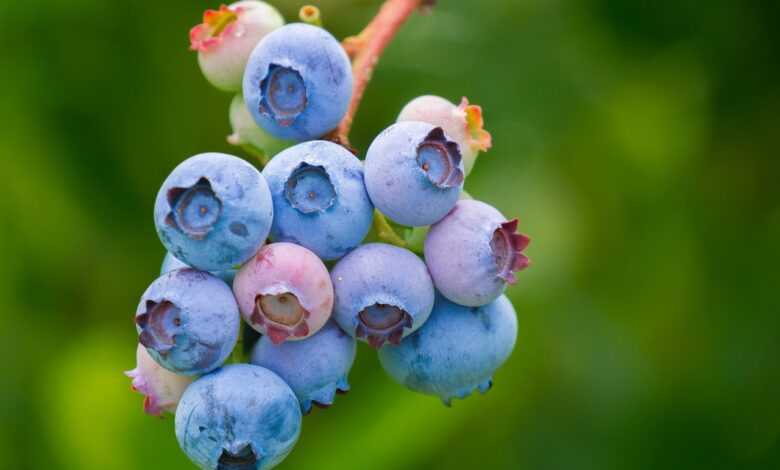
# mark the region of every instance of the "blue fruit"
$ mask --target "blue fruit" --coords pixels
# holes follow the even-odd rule
[[[309,413],[313,404],[320,407],[327,407],[333,404],[336,393],[346,393],[349,389],[347,377],[355,358],[356,346],[355,340],[340,329],[332,320],[322,329],[311,337],[301,341],[287,342],[276,345],[265,335],[254,346],[251,358],[252,363],[266,368],[276,373],[290,386],[300,402],[303,413]]]
[[[371,243],[359,247],[340,260],[332,270],[331,275],[335,293],[335,300],[333,316],[341,328],[349,334],[368,342],[372,346],[379,349],[386,341],[397,345],[402,338],[417,329],[425,323],[433,307],[434,291],[431,279],[423,262],[410,251],[395,246],[379,243]]]
[[[250,56],[243,79],[243,93],[247,107],[258,125],[277,138],[301,141],[315,139],[334,129],[347,111],[352,91],[352,73],[350,61],[340,43],[324,29],[306,24],[294,23],[282,27],[267,35],[256,47]]]
[[[443,218],[452,208],[457,201],[463,186],[464,175],[459,146],[445,135],[442,129],[426,123],[409,121],[395,124],[384,130],[370,145],[365,159],[365,185],[375,207],[392,220],[402,225],[415,226],[429,225]]]
[[[304,246],[325,260],[338,259],[360,244],[370,229],[373,216],[373,207],[364,186],[362,163],[343,147],[327,141],[311,141],[294,146],[276,155],[263,171],[272,195],[274,207],[274,219],[270,237],[275,241],[289,241]]]
[[[204,153],[189,158],[176,167],[163,184],[157,196],[154,214],[158,235],[168,251],[183,262],[199,270],[210,271],[229,270],[251,258],[267,238],[273,218],[273,208],[270,193],[263,177],[252,165],[237,157],[219,153]]]
[[[475,308],[464,307],[453,303],[437,294],[435,307],[428,321],[417,331],[404,340],[396,347],[383,347],[379,352],[379,358],[383,367],[393,379],[414,391],[437,396],[448,406],[453,398],[464,398],[477,389],[484,394],[492,385],[492,375],[508,358],[514,347],[517,335],[517,320],[513,306],[506,296],[502,296],[490,304]]]
[[[190,268],[190,266],[180,260],[169,252],[167,252],[163,260],[160,271],[160,276],[176,269]],[[216,271],[210,273],[220,278],[228,284],[232,284],[234,278],[237,272],[237,269],[228,269],[230,270]]]
[[[176,436],[180,446],[193,462],[204,470],[265,470],[276,466],[291,452],[300,434],[301,414],[297,399],[287,384],[274,373],[264,368],[247,364],[237,364],[227,366],[197,380],[187,388],[177,408],[175,422]]]
[[[206,373],[222,365],[232,351],[237,341],[240,322],[238,306],[230,288],[225,282],[207,273],[185,268],[172,271],[163,275],[152,283],[143,295],[136,311],[135,321],[139,335],[139,342],[144,345],[154,360],[170,371],[184,375],[196,375]]]
[[[490,303],[503,293],[507,285],[517,282],[515,272],[526,268],[530,262],[523,252],[531,241],[527,236],[516,232],[518,225],[518,219],[508,221],[498,210],[487,204],[474,200],[461,200],[446,217],[431,227],[424,244],[425,260],[436,287],[446,298],[461,305],[478,306]]]

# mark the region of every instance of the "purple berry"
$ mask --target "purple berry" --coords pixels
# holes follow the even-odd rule
[[[274,205],[274,219],[270,237],[275,241],[289,241],[306,247],[325,260],[338,259],[360,244],[370,229],[373,216],[373,207],[364,186],[362,163],[343,147],[327,141],[312,141],[296,145],[276,155],[262,171],[269,185]]]
[[[342,329],[351,335],[368,342],[372,347],[379,348],[386,342],[397,345],[402,338],[420,327],[427,319],[433,307],[434,293],[432,281],[424,263],[410,251],[395,246],[379,243],[371,243],[359,247],[340,260],[333,269],[331,275],[335,292],[334,318]]]
[[[302,412],[306,414],[310,411],[313,404],[319,407],[327,407],[333,404],[336,393],[346,393],[349,389],[347,377],[354,361],[356,350],[356,343],[354,339],[342,331],[332,320],[315,334],[303,341],[287,342],[276,345],[265,335],[255,345],[251,358],[252,363],[266,368],[278,374],[292,389],[300,401]]]
[[[164,182],[157,196],[154,214],[158,234],[165,247],[178,259],[196,269],[207,271],[229,270],[249,259],[264,242],[270,231],[273,215],[273,207],[270,193],[264,178],[252,165],[237,157],[219,153],[206,153],[191,157],[177,166]]]
[[[173,373],[162,367],[151,357],[143,345],[139,344],[136,352],[137,364],[135,369],[125,372],[126,375],[132,379],[132,388],[145,396],[144,403],[144,410],[148,415],[161,416],[163,412],[174,413],[181,397],[188,385],[194,380],[190,377],[184,376]]]
[[[516,283],[515,272],[526,268],[530,262],[522,252],[531,241],[526,235],[516,233],[518,223],[517,219],[509,221],[493,207],[477,200],[461,200],[445,218],[431,227],[426,239],[424,248],[425,260],[436,287],[446,298],[461,305],[478,306],[490,303],[503,293],[507,284]]]
[[[477,389],[484,394],[492,385],[492,375],[508,358],[514,347],[517,335],[517,320],[513,306],[505,295],[486,305],[469,308],[452,303],[441,296],[437,296],[435,306],[429,319],[419,330],[405,339],[396,347],[383,347],[379,352],[379,358],[383,367],[393,379],[414,391],[437,396],[448,406],[453,398],[464,398]]]
[[[289,243],[273,243],[262,248],[255,257],[245,264],[237,274],[233,284],[233,289],[244,319],[256,330],[267,336],[275,344],[279,344],[286,340],[300,340],[311,336],[323,327],[331,315],[334,297],[333,288],[327,269],[323,263],[314,253],[303,247]]]
[[[384,130],[373,142],[367,152],[365,164],[365,182],[368,193],[376,208],[392,220],[402,225],[415,226],[429,225],[439,220],[449,212],[457,201],[463,185],[464,175],[459,146],[443,133],[443,128],[420,122],[400,122]]]
[[[301,416],[299,403],[289,386],[274,373],[262,367],[246,364],[235,364],[226,366],[197,380],[189,386],[182,397],[176,412],[175,426],[176,436],[181,448],[196,465],[205,470],[263,470],[272,468],[280,463],[292,450],[300,434]]]
[[[249,58],[243,81],[243,93],[247,107],[259,126],[278,138],[301,141],[319,138],[336,127],[347,111],[352,91],[352,71],[350,61],[340,43],[329,33],[322,28],[300,23],[294,23],[282,27],[266,36],[256,47]]]
[[[140,341],[155,361],[170,371],[184,375],[198,375],[211,371],[223,364],[232,351],[237,341],[240,321],[238,307],[230,289],[225,282],[207,273],[185,268],[172,271],[155,280],[144,293],[138,306],[135,318]]]

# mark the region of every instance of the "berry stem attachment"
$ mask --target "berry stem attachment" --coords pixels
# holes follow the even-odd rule
[[[323,25],[319,8],[315,6],[311,5],[305,5],[300,9],[299,14],[299,18],[305,23],[310,24],[316,26],[322,27]]]
[[[377,237],[382,242],[401,247],[406,247],[407,243],[394,229],[393,227],[383,214],[379,211],[375,209],[373,222]]]
[[[371,21],[358,35],[346,38],[342,44],[347,53],[353,61],[353,74],[354,78],[353,91],[349,108],[336,131],[334,140],[344,145],[349,145],[348,137],[352,126],[353,120],[361,102],[366,88],[371,79],[373,71],[379,60],[380,56],[403,24],[414,11],[421,7],[431,5],[430,1],[422,0],[386,0],[375,17]]]

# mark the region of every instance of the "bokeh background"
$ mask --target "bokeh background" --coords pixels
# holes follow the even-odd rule
[[[483,107],[495,147],[481,158],[465,187],[471,193],[522,219],[522,230],[530,234],[533,265],[510,291],[522,327],[518,347],[488,393],[445,407],[436,399],[411,393],[386,378],[373,352],[362,345],[351,378],[354,392],[306,418],[302,438],[282,469],[533,469],[780,468],[780,274],[780,164],[780,39],[777,2],[730,1],[530,0],[441,0],[433,15],[413,17],[383,57],[356,121],[352,142],[361,150],[417,94],[436,93],[457,101],[464,94]],[[194,469],[177,447],[171,418],[147,418],[122,371],[134,367],[135,335],[131,318],[138,298],[157,273],[163,253],[152,224],[152,204],[160,182],[179,161],[202,150],[233,151],[225,142],[229,97],[213,89],[201,78],[186,33],[212,1],[3,0],[0,4],[0,344],[0,467],[11,469]],[[358,31],[376,11],[379,0],[319,1],[327,26],[340,38]],[[302,1],[274,2],[292,20]]]

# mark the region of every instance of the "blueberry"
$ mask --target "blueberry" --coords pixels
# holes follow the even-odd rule
[[[383,347],[379,352],[380,363],[392,378],[412,390],[426,394],[439,396],[448,407],[453,398],[464,398],[478,388],[484,394],[492,385],[492,374],[506,361],[514,347],[517,335],[517,320],[513,306],[505,295],[482,307],[470,308],[454,304],[437,294],[435,307],[428,321],[417,331],[404,340],[396,347]]]
[[[431,95],[426,95],[415,98],[402,109],[397,121],[419,121],[442,127],[447,135],[457,142],[460,148],[464,164],[465,174],[469,174],[480,151],[486,151],[491,147],[492,141],[490,133],[483,129],[484,125],[481,106],[471,105],[466,97],[462,98],[461,103],[457,106],[444,98]]]
[[[424,248],[425,260],[436,287],[448,299],[459,304],[469,306],[480,306],[491,302],[504,292],[506,285],[516,282],[515,272],[528,266],[529,260],[522,252],[531,241],[527,236],[515,233],[518,225],[517,219],[507,221],[501,213],[490,205],[474,200],[460,200],[446,217],[432,226],[426,238]]]
[[[333,404],[336,393],[346,393],[349,389],[347,377],[354,361],[356,350],[355,340],[340,329],[332,320],[317,333],[305,340],[274,345],[266,335],[255,344],[251,358],[252,363],[266,368],[278,374],[292,389],[300,401],[302,411],[306,414],[311,410],[313,404],[320,407],[327,407]]]
[[[446,136],[441,128],[420,122],[401,122],[388,127],[373,141],[368,150],[365,163],[365,182],[368,193],[376,208],[392,220],[402,225],[415,226],[429,225],[443,218],[454,205],[462,188],[464,176],[459,147]]]
[[[154,214],[158,234],[163,244],[176,258],[197,269],[207,271],[218,271],[231,269],[249,259],[265,241],[270,231],[273,215],[273,208],[270,192],[264,178],[252,165],[237,157],[219,153],[205,153],[189,158],[176,167],[163,184],[157,196]]]
[[[397,345],[402,337],[416,330],[427,320],[433,306],[434,291],[431,279],[423,262],[411,252],[405,249],[381,243],[371,243],[359,247],[340,260],[333,269],[331,275],[335,292],[334,318],[342,329],[351,335],[368,342],[372,346],[379,349],[386,341]]]
[[[145,395],[144,404],[144,410],[148,415],[160,416],[164,412],[174,413],[179,401],[187,386],[192,382],[192,378],[173,373],[157,364],[149,354],[143,345],[139,344],[136,353],[137,364],[135,369],[125,372],[126,375],[132,379],[132,389]]]
[[[309,337],[323,327],[331,315],[334,297],[332,284],[326,267],[316,255],[304,247],[288,243],[275,243],[262,247],[257,255],[244,265],[238,273],[233,284],[233,289],[244,319],[255,329],[268,337],[275,345],[287,340],[299,340]]]
[[[167,252],[163,260],[160,271],[160,276],[176,269],[191,268],[191,267],[177,258],[169,252]],[[231,285],[237,272],[236,268],[227,270],[210,272],[214,275]]]
[[[312,141],[295,145],[275,156],[263,171],[272,195],[275,215],[271,231],[271,238],[275,241],[290,241],[306,247],[325,260],[338,259],[361,243],[370,229],[373,216],[373,207],[364,186],[362,165],[360,161],[343,147],[327,141]]]
[[[191,49],[198,52],[198,61],[203,74],[212,85],[224,91],[240,91],[244,72],[250,53],[264,36],[284,24],[284,19],[275,8],[262,1],[239,1],[228,6],[222,5],[219,10],[205,10],[202,23],[195,26],[190,30],[190,41]]]
[[[253,51],[249,59],[243,81],[243,93],[247,107],[257,123],[264,129],[278,138],[300,141],[315,139],[334,129],[347,111],[352,91],[352,72],[350,62],[343,48],[335,38],[322,28],[300,23],[285,25],[266,36]]]
[[[246,364],[236,364],[224,367],[195,381],[185,392],[176,411],[175,428],[176,436],[180,446],[190,459],[202,469],[213,470],[263,470],[272,468],[280,463],[292,450],[300,434],[301,414],[298,401],[289,386],[274,373],[262,367]]]
[[[185,268],[172,271],[155,280],[143,295],[137,309],[135,319],[140,341],[155,361],[170,371],[184,375],[196,375],[208,372],[220,366],[231,353],[237,341],[240,321],[238,307],[230,289],[225,282],[207,273]]]

